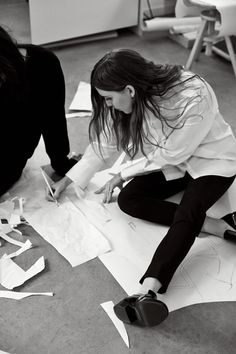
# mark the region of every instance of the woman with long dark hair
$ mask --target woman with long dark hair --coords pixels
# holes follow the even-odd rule
[[[64,107],[65,101],[65,86],[63,73],[58,58],[51,52],[39,46],[31,45],[24,45],[18,46],[16,42],[9,34],[7,30],[0,26],[0,104],[1,130],[2,136],[0,140],[1,167],[0,180],[0,196],[4,193],[18,180],[27,161],[32,155],[42,134],[44,141],[47,153],[51,161],[51,165],[57,173],[63,176],[77,161],[67,157],[70,151]]]
[[[55,197],[59,196],[62,190],[72,181],[82,188],[86,187],[90,179],[112,153],[118,150],[125,151],[131,160],[130,164],[101,188],[98,193],[104,192],[104,202],[110,203],[114,188],[118,186],[121,190],[118,199],[118,204],[122,211],[134,217],[168,226],[169,230],[159,245],[148,268],[140,281],[141,286],[135,295],[126,298],[116,305],[114,309],[118,317],[125,322],[145,326],[158,324],[166,318],[168,310],[165,304],[157,299],[159,293],[165,292],[176,270],[189,251],[195,239],[201,231],[227,239],[236,241],[234,215],[230,214],[219,220],[206,216],[207,211],[228,189],[235,179],[236,171],[236,140],[229,125],[225,122],[219,111],[216,97],[210,85],[199,76],[185,70],[180,65],[156,64],[147,60],[133,50],[122,49],[111,51],[95,64],[91,77],[91,95],[93,107],[93,115],[89,129],[91,143],[80,162],[73,167],[59,183],[55,184]],[[183,197],[178,205],[165,199],[183,190]],[[122,190],[123,183],[129,181]]]

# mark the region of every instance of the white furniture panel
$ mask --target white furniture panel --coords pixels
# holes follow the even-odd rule
[[[65,40],[99,33],[137,25],[138,23],[138,6],[139,0],[29,0],[31,31],[31,39],[33,44],[43,44]]]

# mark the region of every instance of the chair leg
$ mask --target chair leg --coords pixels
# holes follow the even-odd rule
[[[206,39],[205,40],[206,47],[205,48],[205,55],[207,56],[211,56],[212,54],[212,48],[213,42],[212,37],[215,32],[214,27],[215,29],[215,23],[210,21],[209,20],[208,25],[207,32],[208,34]]]
[[[194,60],[196,60],[199,54],[202,47],[202,45],[203,39],[207,29],[208,23],[206,20],[203,20],[203,23],[199,31],[197,36],[190,54],[186,64],[185,67],[187,70],[191,69],[192,63],[193,65]]]
[[[233,47],[231,40],[229,36],[225,36],[225,40],[227,48],[231,62],[235,76],[236,76],[236,59]]]

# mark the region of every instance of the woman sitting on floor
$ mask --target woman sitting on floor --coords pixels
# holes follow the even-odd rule
[[[104,203],[110,203],[114,188],[120,187],[121,191],[118,197],[118,204],[122,211],[134,217],[168,226],[169,230],[157,248],[149,266],[140,281],[141,285],[136,294],[121,301],[114,308],[118,317],[125,322],[140,325],[156,325],[165,319],[168,314],[168,310],[165,304],[158,300],[158,293],[166,292],[174,273],[189,251],[195,239],[201,231],[227,239],[236,240],[236,226],[231,214],[220,220],[207,217],[206,212],[228,189],[234,181],[236,173],[236,140],[230,127],[219,112],[217,100],[211,87],[206,81],[197,75],[184,70],[181,65],[157,64],[147,60],[133,50],[122,49],[111,51],[97,62],[91,74],[91,93],[93,108],[93,115],[90,125],[90,144],[83,157],[66,175],[63,179],[54,185],[56,199],[72,180],[84,190],[94,174],[101,168],[108,157],[118,150],[124,150],[133,162],[110,180],[97,192],[104,193]],[[178,205],[165,199],[183,190],[183,197]],[[136,154],[142,155],[141,159],[135,161]],[[122,190],[123,183],[128,182]]]

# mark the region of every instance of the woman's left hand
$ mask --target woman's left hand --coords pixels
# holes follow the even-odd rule
[[[123,187],[123,185],[124,181],[119,172],[119,174],[114,175],[114,177],[110,180],[102,187],[95,192],[97,194],[104,193],[104,196],[103,203],[107,203],[111,202],[113,192],[116,187],[117,187],[121,190]]]

